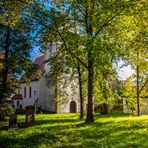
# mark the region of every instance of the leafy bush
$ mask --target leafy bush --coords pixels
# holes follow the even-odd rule
[[[9,116],[9,115],[14,113],[15,111],[14,107],[13,109],[12,106],[10,104],[4,103],[0,109],[0,119],[3,120],[5,119],[5,117]]]
[[[18,114],[22,115],[26,114],[26,110],[22,109],[16,109],[15,113]]]

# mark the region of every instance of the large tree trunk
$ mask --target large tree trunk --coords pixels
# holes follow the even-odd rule
[[[136,69],[137,75],[137,116],[140,116],[140,100],[139,87],[139,50],[137,50],[137,71]]]
[[[91,51],[89,51],[88,54],[88,96],[87,111],[87,115],[85,123],[89,123],[94,122],[93,107],[93,100],[94,86],[94,73],[93,69],[94,63],[94,59],[92,57]]]
[[[2,105],[2,101],[5,97],[5,95],[7,87],[7,80],[9,68],[8,67],[8,63],[9,65],[8,61],[9,47],[10,33],[10,28],[8,25],[7,30],[7,32],[5,44],[4,55],[3,69],[2,76],[2,85],[0,91],[0,105]]]
[[[78,73],[79,85],[79,89],[80,103],[80,119],[83,119],[84,113],[84,108],[83,110],[84,102],[83,98],[82,85],[82,77],[81,72],[80,65],[78,62],[78,68],[77,66]]]
[[[10,28],[8,25],[7,30],[7,32],[5,44],[4,55],[3,67],[2,74],[2,83],[0,87],[0,119],[2,119],[2,115],[3,117],[2,112],[2,110],[1,112],[3,100],[5,97],[5,95],[7,87],[7,81],[9,69],[8,66],[9,63],[8,62],[9,46],[10,34]]]

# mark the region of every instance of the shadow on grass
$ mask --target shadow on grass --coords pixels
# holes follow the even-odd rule
[[[79,121],[79,119],[52,119],[50,120],[37,120],[35,121],[35,125],[45,125],[46,124],[53,125],[59,123],[57,124],[68,123],[74,123]]]
[[[147,148],[148,142],[148,130],[147,132],[148,123],[147,119],[142,119],[141,121],[135,120],[128,120],[128,118],[125,118],[125,120],[116,120],[119,116],[120,118],[124,117],[128,117],[127,115],[117,114],[103,115],[95,114],[96,122],[89,125],[85,124],[83,119],[82,121],[78,119],[78,115],[74,115],[65,117],[61,116],[61,118],[55,115],[55,117],[51,116],[44,116],[36,118],[35,126],[29,127],[25,129],[20,129],[8,132],[3,133],[0,137],[0,142],[4,148],[11,147],[38,147],[65,148],[69,147],[70,148],[74,147],[77,148],[81,147],[88,148],[97,148],[120,147]]]
[[[42,144],[43,143],[48,144],[46,145],[53,144],[54,144],[57,139],[55,135],[53,135],[48,132],[44,133],[35,133],[28,135],[27,136],[22,138],[23,137],[14,137],[16,136],[11,137],[6,135],[7,136],[3,136],[1,137],[0,135],[0,143],[1,143],[0,147],[2,148],[15,147],[13,148],[18,147],[24,148],[29,147],[36,147]]]
[[[125,114],[119,112],[118,114],[118,112],[116,113],[103,114],[95,113],[95,118],[104,118],[109,117],[114,118],[125,117],[129,117],[129,115]]]
[[[85,126],[88,124],[85,124],[85,120],[84,119],[82,120],[79,119],[79,115],[77,114],[72,115],[74,114],[70,115],[67,117],[72,119],[68,119],[65,117],[56,117],[53,119],[51,118],[50,120],[48,117],[48,121],[46,118],[45,120],[37,119],[35,123],[36,125],[51,124],[60,123],[58,124],[62,123],[60,124],[65,123],[69,123],[82,122],[78,125],[76,125],[80,127],[81,126]],[[128,115],[125,115],[121,113],[118,113],[114,114],[109,114],[103,115],[99,114],[95,114],[95,119],[100,119],[101,122],[101,118],[106,118],[110,117],[113,118],[124,117],[128,117]],[[72,117],[78,117],[74,119]],[[89,125],[95,124],[93,123]],[[98,125],[98,122],[97,123]]]

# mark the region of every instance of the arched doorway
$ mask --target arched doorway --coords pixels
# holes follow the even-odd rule
[[[70,113],[76,113],[77,112],[76,109],[76,102],[75,101],[71,101],[70,104]]]

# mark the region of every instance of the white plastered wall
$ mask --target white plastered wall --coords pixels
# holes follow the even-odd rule
[[[23,99],[24,100],[14,100],[14,103],[16,109],[17,107],[17,101],[19,101],[19,104],[22,105],[22,108],[25,109],[25,107],[30,105],[34,105],[35,100],[39,97],[39,81],[33,81],[29,83],[21,83],[20,86],[19,92],[16,92],[22,95]],[[26,86],[26,98],[24,94],[24,89]],[[30,94],[30,86],[31,88],[31,97],[29,96]],[[36,94],[34,92],[35,90]]]
[[[65,86],[67,87],[63,88],[62,84],[61,86],[58,86],[58,91],[62,92],[62,91],[66,92],[67,96],[67,98],[65,99],[61,96],[58,98],[61,100],[59,104],[58,105],[58,111],[56,112],[61,113],[70,113],[70,102],[73,101],[76,103],[76,112],[80,112],[80,104],[79,97],[79,93],[78,93],[79,91],[77,85],[78,87],[77,83],[76,83],[73,81],[72,81],[68,83],[69,84]],[[76,86],[75,91],[74,89],[73,91],[71,86],[74,85]]]
[[[39,106],[43,109],[47,111],[55,112],[55,101],[54,103],[55,95],[55,88],[54,86],[48,87],[47,87],[45,78],[41,78],[39,81],[39,95],[38,106]]]

